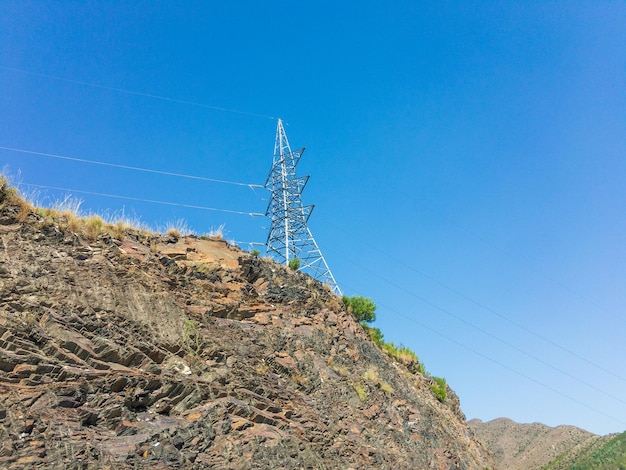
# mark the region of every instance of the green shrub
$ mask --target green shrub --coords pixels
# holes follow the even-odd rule
[[[289,268],[295,271],[296,269],[297,271],[300,267],[301,261],[297,257],[293,257],[295,258],[290,259],[288,263]]]
[[[432,378],[434,382],[430,386],[436,397],[441,403],[445,402],[447,395],[447,386],[445,378],[435,377],[433,376]]]
[[[384,342],[383,337],[384,336],[382,332],[379,328],[373,327],[368,326],[366,322],[361,322],[362,326],[369,336],[379,347],[383,347]]]
[[[348,311],[350,313],[355,316],[358,321],[362,322],[371,323],[375,321],[376,317],[375,313],[376,307],[375,303],[371,299],[360,296],[352,296],[354,297],[343,296],[342,300]]]
[[[254,257],[258,257],[260,255],[260,251],[257,249],[253,249],[251,252],[251,253]]]

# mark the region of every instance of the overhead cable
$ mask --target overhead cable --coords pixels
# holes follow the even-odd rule
[[[465,349],[521,377],[534,383],[559,395],[592,411],[608,418],[625,426],[626,422],[619,419],[573,397],[558,390],[551,386],[546,384],[515,369],[455,339],[450,337],[439,331],[430,327],[414,318],[401,313],[396,310],[384,305],[379,304],[379,306],[407,320],[412,322],[429,331]],[[345,283],[340,283],[345,287]]]
[[[224,212],[241,215],[256,216],[263,216],[265,214],[216,208],[178,203],[139,198],[135,197],[117,195],[102,193],[80,190],[42,185],[24,183],[20,183],[21,186],[26,186],[38,188],[42,188],[68,192],[69,193],[78,193],[106,197],[136,201],[141,202],[174,206],[203,210]]]
[[[360,269],[369,273],[377,277],[392,286],[412,296],[421,301],[470,327],[512,349],[574,380],[625,405],[626,401],[610,393],[603,390],[588,382],[534,355],[498,336],[468,321],[448,310],[423,297],[420,296],[404,288],[392,281],[369,269],[365,266],[352,260],[347,260],[356,266]],[[336,251],[330,250],[339,255]]]
[[[144,172],[184,178],[226,184],[248,187],[252,189],[257,188],[265,188],[261,185],[244,183],[204,177],[151,169],[111,163],[85,159],[61,155],[46,153],[23,149],[10,147],[0,146],[0,149],[10,151],[40,156],[79,162],[124,169],[128,170]]]
[[[477,300],[440,281],[432,276],[414,267],[386,252],[372,244],[348,232],[335,224],[330,223],[337,229],[351,236],[352,238],[365,245],[370,249],[377,251],[396,263],[420,275],[464,299],[526,332],[592,366],[616,378],[626,382],[625,378],[586,358],[568,348],[559,344],[554,341],[497,311]],[[405,290],[406,293],[412,294]]]
[[[176,103],[216,110],[226,112],[257,117],[265,119],[276,119],[275,117],[249,112],[221,107],[192,101],[179,99],[158,95],[131,90],[117,87],[108,86],[72,79],[24,70],[15,68],[0,66],[0,69],[8,71],[46,78],[86,86],[112,91],[161,100]]]

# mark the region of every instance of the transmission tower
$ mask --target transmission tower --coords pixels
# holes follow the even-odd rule
[[[300,270],[309,274],[314,278],[328,284],[337,295],[342,294],[307,224],[314,206],[302,206],[301,194],[310,176],[298,177],[296,173],[296,167],[305,149],[292,151],[289,144],[281,119],[278,120],[272,167],[265,186],[270,191],[271,195],[266,214],[271,223],[267,243],[267,254],[280,263],[288,265],[291,260],[296,259],[300,260]]]

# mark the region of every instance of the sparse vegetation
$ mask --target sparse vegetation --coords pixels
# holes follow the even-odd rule
[[[120,220],[113,224],[107,224],[106,229],[113,237],[119,240],[123,240],[128,232],[132,227],[128,224],[121,220]]]
[[[17,206],[18,210],[16,217],[19,222],[23,222],[34,209],[33,205],[25,199],[21,197],[18,192],[14,187],[10,187],[8,179],[4,175],[0,175],[0,189],[4,195],[4,200],[0,205],[0,209],[10,204]]]
[[[19,222],[24,222],[31,213],[43,219],[38,221],[39,226],[46,225],[56,225],[60,228],[81,236],[88,240],[94,240],[103,234],[107,234],[116,239],[122,240],[132,231],[146,237],[155,230],[135,218],[129,218],[123,212],[110,214],[94,214],[84,215],[79,211],[83,201],[68,195],[60,199],[50,200],[46,197],[42,199],[38,193],[32,193],[27,196],[22,195],[15,187],[11,187],[8,178],[0,173],[0,191],[5,196],[0,205],[0,209],[8,205],[16,207],[15,219]],[[178,234],[177,236],[192,234],[183,220],[180,219],[167,225],[167,230]]]
[[[19,209],[16,217],[19,222],[24,222],[30,214],[34,212],[34,208],[31,204],[26,201],[22,199],[17,198],[15,202],[18,202]]]
[[[198,331],[198,326],[197,322],[187,319],[184,320],[183,346],[190,354],[197,355],[201,348],[201,337]]]
[[[57,213],[64,215],[71,214],[75,216],[78,216],[80,212],[80,207],[82,204],[82,200],[73,197],[69,195],[65,195],[63,199],[57,199],[53,201],[51,205],[51,209]]]
[[[367,399],[368,395],[368,394],[364,387],[362,383],[358,382],[357,382],[353,384],[353,387],[358,396],[361,401],[365,401]]]
[[[354,297],[343,296],[342,300],[348,311],[350,313],[360,322],[370,323],[375,321],[376,317],[375,313],[376,307],[375,303],[371,299],[360,296],[352,296]]]
[[[382,391],[388,394],[393,394],[394,391],[390,384],[384,381],[383,381],[379,383],[379,386]]]
[[[445,378],[436,377],[432,377],[433,382],[431,385],[431,389],[435,395],[438,400],[443,403],[447,397],[447,386]]]
[[[217,227],[212,227],[207,235],[209,236],[207,237],[214,238],[223,239],[224,237],[225,229],[224,231],[225,225],[223,224]]]
[[[365,380],[373,383],[384,392],[389,394],[393,394],[393,389],[389,383],[382,379],[380,377],[377,370],[374,366],[370,366],[363,374],[362,376]]]
[[[251,253],[254,257],[258,257],[260,255],[260,251],[257,249],[253,249],[251,252]]]
[[[425,371],[423,364],[420,363],[417,355],[409,348],[403,345],[397,346],[392,342],[387,343],[382,340],[381,348],[391,357],[407,367],[407,368],[413,372],[417,372],[423,375]]]
[[[189,229],[186,223],[183,219],[178,219],[167,223],[165,231],[166,235],[177,237],[193,234],[193,231]]]
[[[384,335],[380,329],[375,327],[371,327],[364,322],[361,322],[361,324],[364,329],[373,341],[380,347],[382,347],[384,343],[383,337]]]
[[[99,215],[93,215],[87,218],[83,222],[83,228],[84,234],[87,239],[94,240],[101,234],[104,227],[104,221]]]
[[[296,269],[297,271],[300,267],[301,261],[297,257],[293,257],[295,258],[290,259],[288,263],[289,268],[295,271]]]
[[[378,375],[378,373],[375,367],[371,366],[363,373],[363,378],[366,380],[373,382],[378,382],[380,379]]]
[[[405,366],[414,373],[419,373],[424,374],[425,370],[423,364],[420,363],[417,355],[408,347],[401,345],[397,346],[392,342],[385,342],[383,333],[380,329],[369,325],[365,321],[361,321],[361,325],[369,336],[374,342],[379,347],[388,355]],[[344,297],[344,304],[346,304],[346,297]],[[352,301],[348,300],[348,304]]]
[[[327,362],[327,365],[333,370],[342,376],[347,376],[349,372],[349,369],[344,365],[336,364],[333,358],[334,357],[330,357]]]
[[[597,449],[592,452],[588,455],[580,458],[574,465],[570,467],[573,470],[622,470],[626,469],[626,432],[616,436]]]

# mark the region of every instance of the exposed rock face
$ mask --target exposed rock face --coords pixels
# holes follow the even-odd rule
[[[511,470],[537,470],[545,468],[549,465],[553,470],[570,468],[581,453],[591,451],[606,441],[610,436],[601,437],[573,426],[564,426],[550,427],[539,423],[521,424],[506,418],[500,418],[487,422],[474,419],[467,423],[493,455],[499,468]]]
[[[452,390],[446,404],[439,403],[429,388],[429,379],[394,362],[377,348],[329,290],[308,277],[244,253],[220,240],[128,234],[122,242],[105,234],[90,242],[34,213],[18,216],[18,208],[5,203],[0,214],[0,468],[304,468],[475,469],[494,468],[494,462],[469,431]]]

